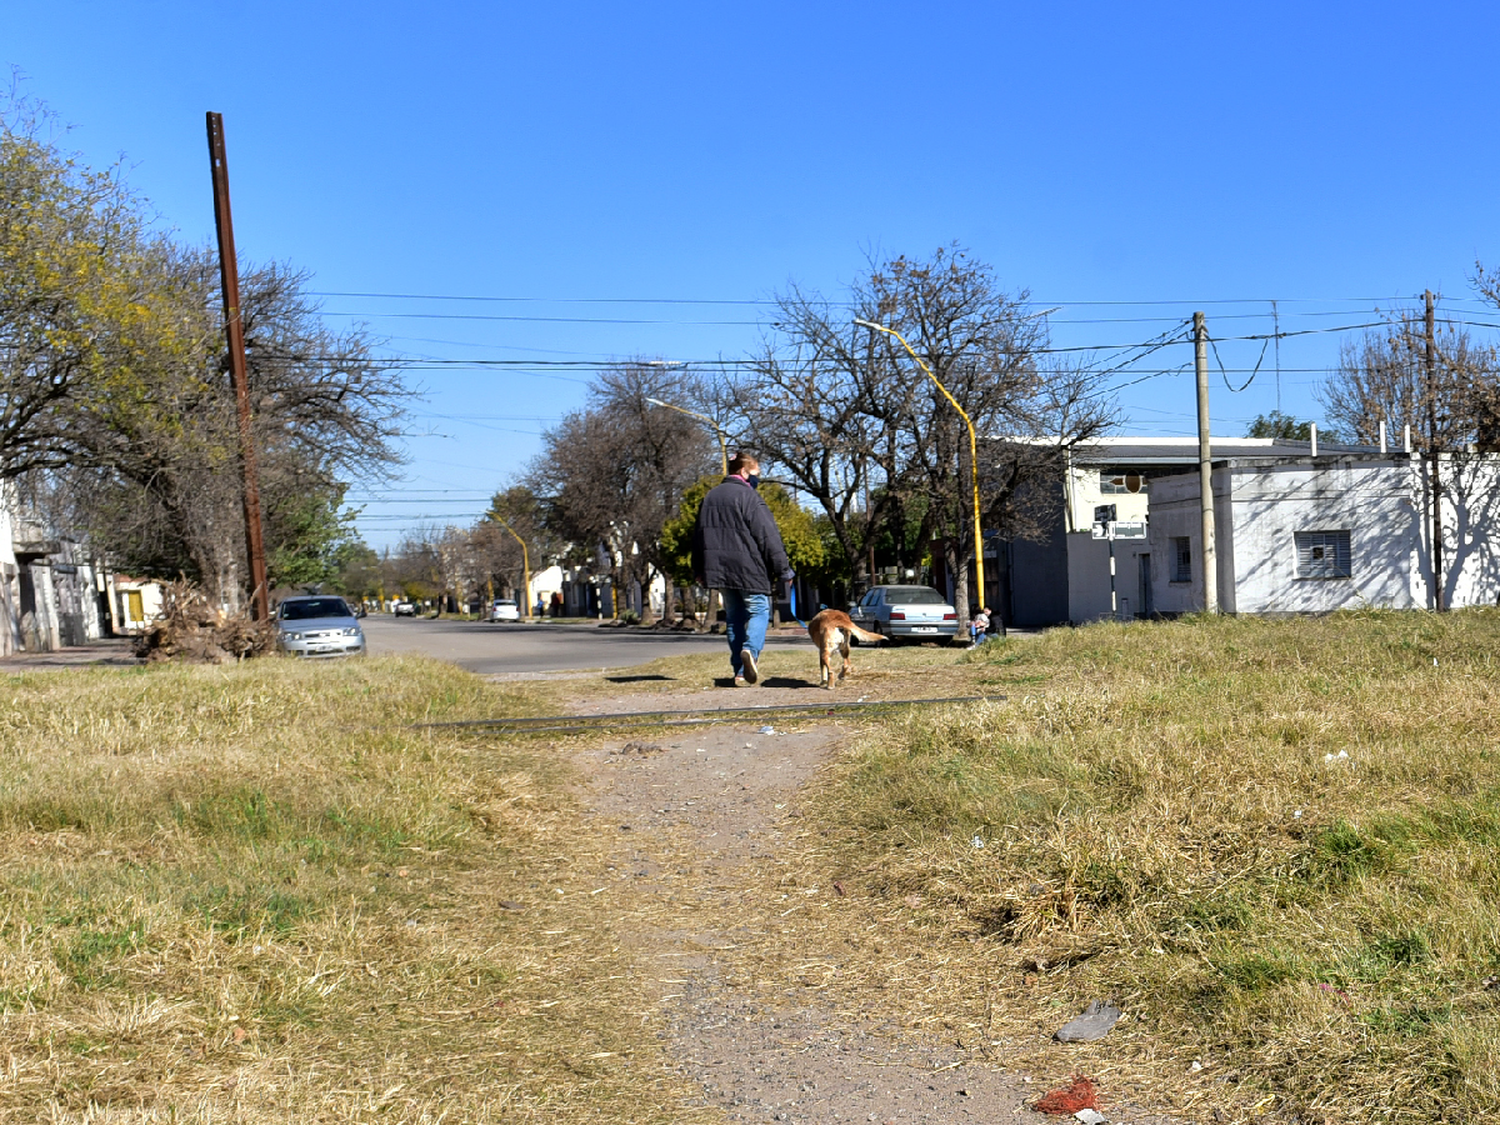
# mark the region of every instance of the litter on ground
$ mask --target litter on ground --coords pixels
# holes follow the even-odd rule
[[[1038,1099],[1033,1108],[1039,1112],[1056,1116],[1075,1115],[1082,1110],[1097,1110],[1097,1091],[1090,1079],[1081,1075],[1075,1075],[1070,1086],[1051,1091]]]
[[[1118,1007],[1096,1000],[1091,1002],[1085,1011],[1066,1024],[1055,1033],[1054,1038],[1062,1042],[1073,1042],[1097,1040],[1103,1038],[1119,1019],[1122,1013]]]

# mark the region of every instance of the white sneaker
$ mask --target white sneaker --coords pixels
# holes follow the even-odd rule
[[[742,675],[746,682],[752,685],[758,681],[758,672],[755,655],[750,650],[746,649],[742,651]]]

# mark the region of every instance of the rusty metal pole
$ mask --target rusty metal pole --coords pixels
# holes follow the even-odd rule
[[[222,115],[211,111],[206,115],[220,261],[222,290],[231,379],[236,397],[241,457],[244,478],[243,497],[251,580],[253,588],[252,603],[255,618],[262,621],[270,620],[270,611],[256,459],[253,436],[235,251],[233,233]]]

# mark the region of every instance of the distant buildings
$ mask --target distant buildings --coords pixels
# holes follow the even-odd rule
[[[0,485],[0,656],[20,651],[52,651],[65,646],[80,645],[108,634],[113,628],[109,577],[78,540],[55,534],[15,499],[14,489]]]
[[[1405,608],[1455,607],[1500,602],[1500,458],[1487,454],[1442,454],[1438,460],[1443,528],[1437,586],[1433,579],[1430,462],[1420,454],[1323,445],[1315,457],[1308,442],[1217,438],[1212,441],[1212,484],[1216,525],[1217,587],[1220,610],[1237,613],[1291,613],[1362,607]],[[1041,541],[1007,544],[1004,583],[1012,624],[1037,625],[1177,614],[1204,608],[1197,440],[1113,438],[1074,452]],[[1144,521],[1144,539],[1095,539],[1094,520],[1111,504],[1116,521]]]

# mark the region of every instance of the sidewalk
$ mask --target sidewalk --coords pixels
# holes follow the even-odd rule
[[[54,670],[90,666],[136,666],[139,662],[131,650],[131,639],[118,637],[91,642],[82,646],[72,646],[49,652],[22,652],[0,657],[0,674],[45,670]]]

